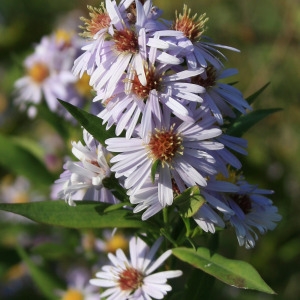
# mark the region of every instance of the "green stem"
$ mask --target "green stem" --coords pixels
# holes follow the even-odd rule
[[[164,209],[163,207],[163,220],[165,225],[169,224],[168,223],[168,210],[166,206]]]

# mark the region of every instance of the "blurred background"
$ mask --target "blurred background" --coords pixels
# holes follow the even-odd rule
[[[220,248],[219,252],[230,258],[235,258],[247,261],[255,267],[267,283],[278,295],[273,296],[251,291],[243,291],[216,282],[211,299],[240,299],[244,300],[259,299],[295,300],[300,298],[300,151],[300,71],[300,2],[293,0],[251,0],[207,0],[192,0],[153,1],[164,11],[163,18],[174,19],[175,10],[181,12],[184,3],[192,8],[192,13],[206,13],[209,18],[206,34],[218,43],[241,49],[240,53],[223,51],[228,59],[226,67],[238,68],[239,73],[235,78],[238,87],[246,98],[268,82],[271,83],[254,104],[254,108],[282,108],[282,110],[268,117],[256,125],[244,136],[248,141],[248,155],[243,161],[245,174],[250,183],[257,183],[262,188],[273,189],[276,193],[271,197],[283,218],[276,229],[261,237],[254,250],[246,250],[237,246],[236,239],[232,233],[221,235]],[[22,61],[33,49],[33,45],[39,42],[42,36],[50,34],[56,27],[67,22],[80,25],[79,17],[87,13],[86,5],[98,5],[99,1],[66,0],[36,1],[32,0],[0,0],[0,132],[13,137],[19,137],[28,148],[31,140],[39,141],[39,155],[48,158],[51,162],[48,168],[55,176],[61,172],[62,162],[59,158],[69,151],[67,147],[46,120],[30,120],[26,115],[16,111],[12,104],[13,83],[23,75]],[[18,260],[10,254],[10,246],[13,242],[14,229],[6,227],[0,228],[0,273],[2,285],[10,278],[16,276],[9,273],[8,267]],[[0,168],[1,179],[7,179],[8,169]],[[10,299],[24,299],[13,294]],[[72,132],[71,137],[76,136],[76,132]],[[53,230],[45,227],[45,231]]]

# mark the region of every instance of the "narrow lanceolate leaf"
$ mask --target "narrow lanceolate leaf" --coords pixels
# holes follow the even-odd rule
[[[45,224],[70,228],[113,228],[117,227],[122,228],[146,228],[154,225],[141,221],[138,216],[134,215],[131,210],[121,208],[121,209],[109,211],[104,211],[111,205],[106,203],[87,201],[77,201],[75,206],[70,206],[62,200],[56,201],[45,201],[26,203],[10,204],[4,203],[0,203],[0,210],[2,210],[18,214],[28,218],[36,222]]]
[[[246,132],[253,126],[260,121],[266,117],[272,114],[281,110],[280,108],[275,108],[273,109],[266,109],[258,110],[251,112],[236,119],[234,123],[229,127],[226,133],[232,136],[240,137]]]
[[[104,178],[102,182],[103,186],[111,191],[116,198],[123,202],[129,201],[129,198],[127,194],[126,195],[126,190],[121,186],[119,182],[115,177],[113,174],[109,177]]]
[[[21,175],[28,178],[33,184],[40,185],[46,185],[48,186],[53,183],[55,179],[51,173],[47,169],[43,163],[31,152],[17,143],[12,139],[0,134],[0,164],[6,168],[14,174]]]
[[[198,186],[194,186],[187,189],[178,196],[174,198],[174,203],[178,208],[181,215],[186,218],[192,217],[201,207],[205,202],[206,202],[204,198],[200,193],[200,189]]]
[[[20,247],[17,247],[17,251],[21,259],[25,262],[27,266],[34,283],[36,284],[40,291],[45,297],[46,299],[53,300],[57,299],[57,295],[55,295],[55,291],[63,288],[55,279],[50,276],[48,272],[40,267],[37,266],[28,256],[24,249]]]
[[[211,253],[209,249],[202,247],[199,248],[195,251],[189,248],[180,247],[172,249],[173,254],[178,258],[207,273],[227,284],[239,288],[250,289],[271,294],[276,294],[264,281],[256,270],[249,264],[243,261],[228,259],[216,253]]]
[[[262,87],[258,90],[248,97],[247,96],[246,101],[250,104],[252,104],[263,91],[269,86],[270,82],[267,83]]]
[[[114,127],[112,127],[108,130],[107,130],[105,125],[102,124],[102,120],[98,117],[83,110],[71,104],[61,100],[59,100],[59,101],[72,116],[78,121],[80,125],[86,129],[93,137],[101,143],[104,144],[105,140],[114,136],[115,136],[114,131]]]

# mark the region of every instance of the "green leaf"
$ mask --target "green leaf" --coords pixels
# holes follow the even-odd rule
[[[215,280],[215,277],[212,276],[206,273],[199,269],[195,268],[194,268],[189,276],[188,280],[186,284],[185,293],[182,297],[181,299],[195,300],[204,299],[210,299],[211,293],[213,289]]]
[[[110,204],[92,201],[77,201],[75,206],[70,206],[62,200],[58,200],[56,201],[45,201],[26,203],[9,204],[5,203],[0,203],[0,210],[8,211],[14,213],[24,216],[36,222],[51,225],[77,229],[90,228],[146,228],[155,225],[139,220],[130,210],[124,209],[115,210],[107,212],[103,212],[110,206]]]
[[[63,288],[56,280],[49,275],[49,273],[44,270],[40,267],[38,267],[35,263],[31,261],[24,249],[18,246],[17,249],[16,249],[20,257],[26,264],[29,270],[31,277],[45,297],[50,300],[54,300],[57,299],[57,295],[54,294],[54,291]]]
[[[20,145],[19,145],[12,139],[0,134],[0,164],[12,172],[17,175],[21,175],[28,178],[32,184],[37,184],[44,185],[48,186],[53,183],[55,179],[53,175],[49,172],[43,163],[35,156],[31,152]]]
[[[151,170],[151,179],[153,184],[155,181],[155,175],[157,171],[158,166],[162,163],[161,162],[158,158],[152,165]]]
[[[276,108],[272,109],[266,109],[258,110],[251,112],[236,119],[234,123],[230,126],[226,132],[226,134],[228,134],[232,136],[240,137],[253,126],[260,121],[266,117],[272,114],[281,110],[280,108]]]
[[[255,290],[271,294],[276,294],[264,281],[256,270],[249,264],[243,261],[228,259],[216,253],[211,253],[209,249],[202,247],[198,248],[197,251],[187,248],[181,247],[172,249],[173,254],[179,259],[190,264],[196,268],[200,269],[206,273],[211,275],[229,285],[239,288]]]
[[[187,189],[178,196],[174,198],[174,204],[179,208],[179,212],[183,217],[188,218],[193,216],[202,206],[206,201],[205,201],[204,197],[200,194],[200,190],[198,186],[194,186]]]
[[[270,82],[267,83],[262,87],[258,90],[248,97],[247,96],[246,101],[250,104],[252,104],[263,91],[269,86]]]
[[[111,191],[116,198],[123,202],[128,202],[129,200],[129,198],[127,194],[126,195],[126,190],[120,185],[118,180],[115,177],[113,173],[110,177],[107,177],[102,180],[102,182],[103,186]]]
[[[98,117],[83,110],[71,104],[61,100],[59,100],[59,101],[80,124],[83,127],[97,140],[101,143],[104,144],[105,140],[114,136],[115,136],[115,131],[113,126],[108,130],[106,129],[106,125],[102,125],[102,120]]]
[[[39,244],[31,249],[31,253],[41,255],[44,259],[53,260],[61,259],[63,257],[70,257],[70,252],[71,252],[75,251],[68,245],[65,244],[67,243],[62,244],[49,242],[44,242],[46,243]]]

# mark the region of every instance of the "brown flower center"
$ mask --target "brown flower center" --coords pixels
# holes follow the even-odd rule
[[[131,81],[132,85],[131,88],[131,92],[132,92],[142,99],[146,99],[149,95],[151,90],[159,90],[160,88],[160,83],[162,79],[162,78],[157,75],[155,71],[155,67],[150,67],[149,69],[145,71],[146,79],[147,83],[145,87],[140,82],[140,81],[136,73],[134,77]]]
[[[134,54],[138,52],[139,49],[138,44],[138,40],[137,36],[135,32],[127,28],[126,29],[117,31],[115,31],[113,38],[115,42],[114,46],[117,51],[122,53],[123,52],[130,53]]]
[[[201,36],[205,30],[204,26],[208,19],[205,14],[199,15],[201,16],[197,18],[197,14],[196,14],[192,17],[190,17],[191,9],[188,9],[186,4],[183,8],[183,13],[178,15],[177,11],[176,14],[176,19],[172,27],[172,29],[183,32],[183,34],[193,42],[199,40]]]
[[[248,195],[234,194],[231,197],[242,210],[245,213],[243,214],[247,214],[251,212],[252,206],[251,200]]]
[[[128,290],[133,291],[140,287],[143,283],[143,274],[137,270],[133,268],[129,268],[125,270],[119,275],[119,285],[121,290]]]
[[[215,85],[216,83],[216,71],[214,67],[210,66],[209,65],[206,69],[206,74],[205,72],[206,77],[202,77],[205,75],[201,74],[200,74],[192,78],[191,81],[193,84],[197,84],[205,88],[209,88]]]
[[[170,163],[176,153],[182,154],[183,148],[182,143],[182,139],[178,134],[173,132],[173,127],[168,131],[163,131],[157,130],[157,132],[151,136],[148,146],[149,147],[151,156],[156,160],[158,159],[162,162],[162,166],[165,162]]]

